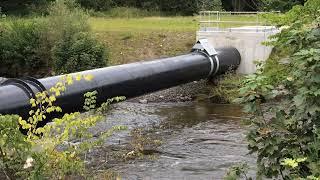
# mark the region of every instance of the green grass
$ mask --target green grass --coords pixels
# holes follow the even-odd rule
[[[90,23],[94,31],[99,32],[111,31],[114,32],[124,31],[129,32],[143,32],[166,31],[191,32],[196,32],[199,26],[199,16],[193,16],[191,17],[154,17],[132,18],[118,18],[98,17],[94,17],[90,19]],[[222,21],[228,21],[251,22],[256,22],[258,16],[250,15],[236,15],[238,16],[230,15],[225,15],[220,17]],[[221,27],[234,27],[243,25],[247,24],[237,23],[223,23]]]
[[[153,17],[131,18],[121,18],[99,17],[91,17],[89,21],[93,31],[95,32],[99,39],[109,47],[110,60],[111,64],[122,64],[141,60],[150,59],[166,56],[172,56],[189,52],[196,40],[196,32],[199,28],[199,16],[185,17],[181,17]],[[223,16],[221,20],[236,21],[255,21],[256,16],[234,16],[226,15],[228,16]],[[243,26],[243,24],[227,23],[223,27],[238,26]]]
[[[104,18],[91,18],[90,21],[93,30],[97,32],[141,32],[168,31],[191,32],[195,32],[198,27],[198,17],[155,17],[133,18],[108,18],[102,17]]]
[[[148,59],[152,59],[167,56],[172,56],[189,52],[196,40],[196,32],[199,28],[199,16],[185,17],[177,16],[175,17],[153,17],[131,18],[92,17],[89,19],[89,23],[93,31],[101,42],[107,45],[109,52],[111,65],[128,63]],[[221,20],[236,21],[253,21],[257,18],[254,16],[234,16],[226,15],[221,18]],[[0,25],[10,21],[10,17],[5,20],[0,20]],[[241,26],[233,23],[231,24],[225,24],[222,26]],[[29,18],[22,19],[26,21],[32,20]],[[43,18],[38,18],[35,20],[43,20]]]
[[[143,60],[157,58],[165,56],[171,56],[184,53],[189,52],[196,40],[196,31],[198,28],[198,21],[197,17],[155,17],[133,18],[120,18],[92,17],[90,20],[90,24],[93,30],[101,41],[105,43],[110,48],[110,60],[111,64],[121,64]]]

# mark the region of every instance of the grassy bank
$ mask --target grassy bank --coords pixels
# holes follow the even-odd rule
[[[142,60],[175,55],[188,52],[194,44],[196,40],[196,32],[199,27],[199,16],[182,17],[176,16],[178,17],[153,17],[131,18],[90,17],[90,24],[92,29],[103,43],[104,43],[109,47],[110,65],[121,64]],[[221,17],[221,21],[242,21],[240,22],[248,21],[255,22],[257,18],[256,16],[244,16],[226,15]],[[227,23],[229,24],[221,24],[221,27],[227,27],[240,26],[245,24]]]
[[[198,27],[198,21],[197,17],[150,17],[148,18],[133,18],[129,19],[113,18],[90,18],[90,24],[93,30],[102,42],[106,44],[109,48],[110,62],[112,65],[117,64],[122,64],[142,60],[175,55],[188,52],[195,42],[196,37],[195,33]]]
[[[98,40],[107,45],[110,58],[109,59],[109,64],[112,65],[121,64],[143,60],[176,55],[188,52],[194,44],[196,40],[196,32],[199,28],[199,16],[194,16],[184,17],[176,16],[174,17],[152,17],[130,18],[95,17],[92,17],[88,20],[92,30],[98,38]],[[257,18],[254,16],[223,16],[221,20],[234,21],[253,21]],[[4,24],[12,19],[16,19],[13,17],[8,17],[7,20],[0,20],[0,25]],[[236,24],[224,24],[220,27],[233,26],[240,26],[240,24]],[[35,18],[23,18],[22,21],[30,21]],[[45,19],[40,17],[35,19],[35,21],[42,21]]]

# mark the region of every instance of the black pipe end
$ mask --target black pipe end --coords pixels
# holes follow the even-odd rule
[[[216,50],[218,54],[217,53],[216,60],[217,60],[219,65],[217,73],[215,75],[223,74],[230,71],[235,71],[239,66],[241,62],[241,57],[240,53],[236,48],[232,47],[224,47],[222,48],[217,48]]]

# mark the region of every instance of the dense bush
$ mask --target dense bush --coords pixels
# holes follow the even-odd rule
[[[107,58],[104,46],[95,39],[90,30],[88,22],[88,15],[72,0],[56,0],[49,8],[48,15],[44,18],[22,19],[2,19],[0,23],[0,56],[1,68],[0,76],[10,77],[33,76],[43,76],[62,72],[66,73],[106,66]]]
[[[49,15],[47,18],[48,20],[48,25],[49,29],[47,30],[49,39],[53,45],[52,53],[53,63],[54,64],[53,68],[55,72],[61,73],[65,73],[101,67],[106,66],[107,62],[107,55],[105,51],[105,47],[94,38],[91,34],[90,29],[88,23],[88,15],[83,12],[77,5],[74,1],[57,0],[50,8]]]
[[[285,12],[291,10],[293,6],[298,5],[304,5],[302,4],[306,1],[304,0],[258,0],[260,1],[256,4],[259,4],[259,9],[263,10],[264,11],[278,11]]]
[[[201,10],[210,10],[219,11],[223,10],[222,4],[221,0],[198,0],[198,9]]]
[[[55,42],[63,40],[67,36],[71,36],[80,32],[90,32],[88,21],[88,15],[76,4],[74,0],[58,0],[50,5],[49,9],[49,13],[46,17],[46,30],[48,41],[52,44],[56,43]]]
[[[10,20],[1,25],[0,42],[0,58],[1,68],[0,76],[13,77],[26,75],[30,75],[29,71],[36,74],[41,74],[41,71],[45,69],[48,64],[47,61],[47,56],[48,49],[43,49],[43,35],[42,31],[43,27],[41,23],[38,23],[32,20],[28,21],[20,20]]]
[[[319,102],[320,76],[320,0],[308,0],[304,6],[295,7],[291,11],[277,19],[278,25],[286,25],[289,27],[276,36],[276,41],[272,43],[281,50],[288,52],[286,59],[288,60],[287,70],[285,74],[280,73],[275,70],[271,71],[265,68],[253,75],[248,76],[244,82],[240,92],[242,96],[238,101],[245,104],[245,110],[252,115],[249,121],[250,127],[247,137],[251,153],[257,153],[258,175],[273,178],[281,177],[283,179],[319,179],[320,175],[320,106]],[[265,101],[272,104],[264,105]],[[274,76],[278,78],[274,82]]]
[[[63,73],[67,73],[71,70],[75,72],[102,67],[106,65],[105,58],[104,46],[95,39],[91,37],[89,33],[78,33],[68,37],[64,37],[61,41],[57,42],[57,43],[53,49],[53,54],[54,68],[56,72]]]
[[[104,11],[109,10],[112,6],[113,8],[114,4],[113,0],[77,0],[76,2],[78,3],[83,7],[87,9],[91,9],[97,11]]]

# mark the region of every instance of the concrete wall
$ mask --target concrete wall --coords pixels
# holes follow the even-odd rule
[[[232,28],[225,30],[221,31],[217,29],[202,29],[197,32],[197,39],[208,39],[209,43],[211,43],[215,47],[221,47],[230,46],[234,47],[238,49],[241,55],[242,60],[239,68],[238,69],[238,73],[243,74],[250,74],[256,72],[256,67],[254,61],[263,61],[267,60],[272,51],[272,47],[268,47],[261,44],[266,41],[267,41],[269,36],[278,33],[279,31],[273,27],[261,26],[246,26],[248,27]]]

